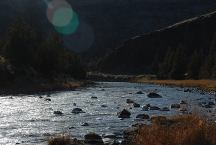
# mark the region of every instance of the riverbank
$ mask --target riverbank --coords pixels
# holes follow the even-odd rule
[[[202,90],[209,91],[216,91],[216,80],[165,80],[149,79],[144,78],[140,77],[142,78],[136,78],[131,82],[142,83],[158,84],[161,85],[175,86],[182,87],[191,87],[198,88]]]
[[[207,121],[203,118],[198,115],[193,114],[191,115],[181,115],[169,117],[157,116],[151,118],[151,125],[139,124],[124,131],[124,140],[120,143],[115,141],[109,145],[163,145],[170,144],[175,145],[173,144],[194,145],[216,145],[216,139],[215,141],[216,133],[216,123]],[[103,141],[101,136],[94,133],[89,134],[85,135],[85,139],[82,141],[78,141],[76,138],[72,139],[68,136],[62,135],[55,137],[50,138],[47,145],[67,145],[71,144],[78,145],[83,145],[87,144],[96,145],[106,145]]]
[[[10,95],[29,94],[33,94],[37,93],[37,94],[45,92],[65,91],[76,90],[74,89],[80,88],[93,84],[93,82],[85,80],[77,80],[70,78],[64,78],[47,79],[39,77],[35,78],[28,79],[24,78],[19,78],[7,83],[8,84],[1,85],[0,90],[0,94],[3,95]]]

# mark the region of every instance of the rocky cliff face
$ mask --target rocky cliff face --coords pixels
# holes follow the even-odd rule
[[[195,52],[198,52],[200,61],[204,64],[204,60],[208,57],[212,47],[213,42],[215,38],[216,26],[216,11],[208,14],[199,16],[197,17],[180,22],[166,28],[155,31],[151,33],[145,34],[132,38],[127,41],[120,47],[107,56],[100,64],[103,71],[117,73],[157,73],[160,67],[160,64],[163,64],[170,52],[176,52],[172,55],[176,55],[177,51],[182,50],[182,54],[179,61],[184,60],[186,66],[190,63],[190,59]],[[172,60],[167,62],[172,64]],[[185,74],[187,71],[185,69]]]

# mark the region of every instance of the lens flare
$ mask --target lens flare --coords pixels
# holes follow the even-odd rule
[[[65,35],[69,35],[75,32],[77,29],[79,25],[79,22],[78,17],[76,13],[74,13],[73,17],[69,23],[68,24],[68,25],[62,27],[56,26],[55,27],[56,31],[60,33]]]
[[[66,35],[74,33],[79,25],[79,20],[77,15],[73,10],[71,6],[67,1],[63,0],[45,0],[48,6],[47,9],[47,17],[50,23],[55,27],[56,31],[62,34]]]
[[[52,20],[52,23],[54,26],[63,27],[69,24],[70,22],[73,18],[73,10],[69,8],[61,8],[57,9],[54,13]]]
[[[64,44],[66,48],[72,50],[76,52],[83,52],[88,50],[93,44],[95,39],[95,35],[92,27],[83,21],[80,21],[79,27],[78,27],[76,32],[72,35],[68,35],[63,37]]]

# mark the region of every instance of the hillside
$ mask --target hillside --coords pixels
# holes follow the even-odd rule
[[[86,57],[92,54],[95,58],[95,54],[101,55],[106,50],[117,47],[126,40],[134,36],[161,28],[169,25],[181,20],[214,10],[216,7],[216,1],[212,0],[162,0],[102,0],[90,0],[92,1],[84,0],[68,0],[71,4],[73,8],[78,14],[80,22],[80,26],[75,34],[72,36],[63,37],[64,41],[68,48],[79,52],[88,51]],[[18,16],[24,18],[36,28],[45,35],[54,29],[48,21],[46,17],[46,5],[44,0],[28,1],[30,0],[0,0],[0,31],[2,35]]]
[[[216,47],[215,43],[216,41],[215,37],[216,27],[216,11],[211,13],[193,18],[177,23],[174,25],[149,33],[134,37],[125,42],[122,46],[115,50],[104,59],[100,62],[100,67],[102,71],[106,72],[126,74],[138,74],[149,73],[158,74],[159,77],[164,78],[172,78],[176,79],[189,78],[214,78],[215,76],[216,61],[215,60]]]

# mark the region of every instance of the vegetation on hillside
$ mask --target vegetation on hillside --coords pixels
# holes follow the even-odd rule
[[[37,77],[44,78],[50,80],[60,77],[65,77],[63,78],[69,77],[75,79],[83,79],[85,76],[85,72],[82,66],[78,57],[72,52],[64,48],[64,45],[59,35],[54,32],[50,33],[49,37],[43,37],[43,33],[37,31],[23,20],[24,19],[19,18],[15,23],[11,25],[6,36],[5,37],[6,39],[0,43],[1,44],[0,55],[0,82],[3,86],[5,83],[12,82],[18,78],[23,78],[28,79],[39,78]]]
[[[216,78],[216,29],[216,12],[204,15],[187,20],[161,30],[156,31],[152,33],[142,35],[131,39],[125,42],[122,46],[115,50],[110,54],[102,60],[101,60],[99,64],[99,68],[104,72],[114,73],[121,74],[156,74],[158,78],[163,79],[199,79],[203,78],[214,79]]]

